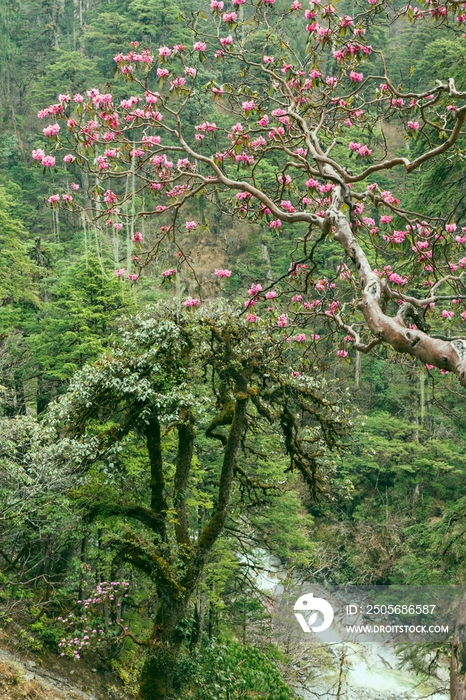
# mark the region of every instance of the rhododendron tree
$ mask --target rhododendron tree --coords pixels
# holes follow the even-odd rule
[[[258,505],[265,497],[279,497],[287,472],[299,472],[313,495],[335,492],[339,482],[333,457],[348,429],[347,413],[331,383],[315,378],[302,354],[302,337],[284,345],[283,332],[271,317],[266,325],[252,324],[244,317],[236,318],[233,309],[221,300],[216,303],[182,310],[161,303],[130,319],[104,357],[76,374],[69,390],[51,409],[50,418],[62,427],[64,461],[72,459],[73,469],[84,475],[90,469],[109,474],[135,440],[146,454],[135,492],[103,490],[95,500],[86,503],[88,519],[118,518],[122,531],[112,544],[118,560],[141,571],[152,588],[153,629],[145,638],[135,634],[120,612],[128,589],[125,581],[102,583],[81,601],[81,614],[65,615],[59,653],[77,658],[90,649],[128,637],[147,651],[139,698],[146,700],[170,696],[176,663],[187,632],[182,623],[216,543],[235,504],[235,511],[243,514],[248,503]],[[203,488],[198,466],[206,463],[213,496],[199,501],[196,495]],[[279,479],[264,478],[263,463],[279,458]],[[274,455],[261,456],[254,447],[259,436],[265,435]]]
[[[236,12],[225,12],[222,3],[211,3],[212,20],[204,32],[202,13],[187,22],[192,31],[192,44],[150,49],[132,42],[132,50],[115,55],[116,72],[127,82],[128,96],[118,101],[112,94],[91,86],[86,95],[60,95],[58,102],[40,111],[39,117],[54,120],[43,129],[51,148],[34,150],[33,159],[46,168],[53,166],[61,148],[67,165],[95,173],[97,185],[91,192],[92,214],[99,226],[115,237],[129,218],[134,226],[145,217],[160,217],[160,232],[154,241],[136,240],[143,248],[135,261],[139,273],[159,252],[162,241],[196,229],[197,222],[186,217],[189,201],[201,194],[210,199],[221,197],[224,206],[253,225],[260,222],[281,233],[294,225],[297,232],[287,289],[299,287],[304,297],[300,306],[289,311],[289,323],[301,327],[322,324],[335,335],[351,335],[354,350],[365,353],[383,343],[426,364],[454,373],[466,387],[466,342],[463,336],[466,265],[466,229],[446,217],[429,217],[406,209],[398,197],[377,182],[377,175],[395,168],[410,174],[447,152],[454,158],[460,154],[466,110],[465,93],[447,74],[416,92],[402,89],[380,52],[371,46],[371,35],[381,24],[399,19],[434,22],[461,32],[464,21],[461,2],[428,3],[400,8],[376,0],[359,4],[353,17],[331,5],[312,1],[306,9],[298,2],[279,12],[273,2],[243,3]],[[229,114],[229,128],[205,120],[191,127],[182,112],[204,90],[211,93],[214,109]],[[386,142],[371,144],[371,134],[388,121],[417,142],[415,157],[397,155]],[[321,281],[317,262],[319,248],[330,240],[339,245],[344,273],[335,269],[333,279]],[[198,74],[207,60],[213,73],[232,75],[228,81],[202,83]],[[265,166],[275,168],[275,184],[264,186],[260,173]],[[53,206],[80,208],[75,196],[52,201]],[[301,40],[301,49],[290,37],[289,22]],[[131,176],[134,187],[123,189],[120,183]],[[446,320],[458,326],[453,333],[443,325]],[[116,275],[132,274],[130,270],[118,269]]]

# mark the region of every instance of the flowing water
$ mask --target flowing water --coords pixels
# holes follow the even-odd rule
[[[296,682],[296,693],[305,700],[449,700],[448,683],[448,668],[444,666],[439,668],[436,679],[427,680],[409,669],[401,667],[396,646],[388,642],[356,643],[343,642],[325,645],[306,640],[294,648],[288,650],[292,658],[296,659],[295,676],[302,679]],[[287,572],[281,566],[279,562],[264,552],[259,552],[260,566],[254,570],[254,578],[257,586],[273,598],[275,593],[282,588],[281,583],[287,576]]]

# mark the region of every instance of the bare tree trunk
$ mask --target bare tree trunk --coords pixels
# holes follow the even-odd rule
[[[457,617],[451,653],[450,674],[450,696],[451,700],[466,700],[466,592],[460,604]]]

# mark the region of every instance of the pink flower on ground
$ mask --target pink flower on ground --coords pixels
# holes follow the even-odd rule
[[[227,278],[231,277],[232,272],[230,270],[226,269],[215,269],[214,273],[217,277],[222,278]]]
[[[185,224],[186,228],[188,231],[196,229],[197,225],[198,224],[194,221],[186,221]]]
[[[190,297],[188,297],[183,303],[185,307],[189,308],[190,307],[195,307],[199,306],[200,302],[200,300],[198,299],[194,299]]]
[[[277,326],[280,327],[287,327],[288,323],[287,315],[283,314],[279,316],[277,320]]]

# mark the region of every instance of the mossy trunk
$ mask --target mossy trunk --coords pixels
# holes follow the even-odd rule
[[[141,675],[139,693],[136,700],[168,700],[172,695],[175,671],[176,666],[181,646],[180,642],[176,643],[162,643],[150,650],[147,655]]]

